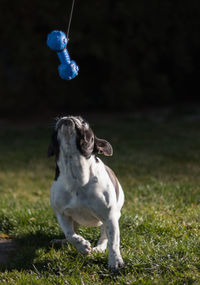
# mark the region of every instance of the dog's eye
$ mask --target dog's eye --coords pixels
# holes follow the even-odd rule
[[[87,122],[83,121],[82,124],[83,127],[87,129],[89,128],[87,127],[89,127]]]

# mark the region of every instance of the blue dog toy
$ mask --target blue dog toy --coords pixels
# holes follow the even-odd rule
[[[58,67],[58,71],[61,78],[65,80],[70,80],[77,76],[78,74],[79,68],[75,62],[76,61],[71,60],[68,52],[66,47],[68,42],[68,40],[65,33],[61,31],[54,30],[48,35],[47,39],[47,43],[48,47],[57,52],[59,58],[61,63]]]

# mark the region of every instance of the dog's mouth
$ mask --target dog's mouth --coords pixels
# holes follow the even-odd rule
[[[79,142],[81,138],[83,139],[87,139],[87,137],[85,138],[84,134],[90,129],[89,124],[80,117],[68,116],[66,117],[64,117],[59,120],[56,125],[56,129],[58,132],[58,136],[60,140],[63,139],[67,144],[71,143],[74,139]]]
[[[64,126],[69,127],[73,127],[74,125],[74,121],[73,119],[69,117],[66,117],[61,119],[57,122],[56,127],[57,130],[63,127]]]
[[[89,126],[81,117],[77,117],[69,116],[68,117],[64,117],[58,121],[56,127],[57,131],[59,131],[60,135],[64,137],[68,140],[69,139],[73,136],[79,136],[80,138],[83,129],[88,128],[89,128]]]
[[[89,127],[88,123],[84,121],[81,117],[74,117],[70,116],[68,117],[64,117],[57,122],[56,127],[57,130],[61,129],[66,130],[68,129],[75,130],[79,131],[84,128],[84,129],[88,129]]]
[[[58,129],[63,136],[67,138],[71,137],[75,132],[76,130],[76,126],[74,120],[70,118],[65,118],[67,119],[63,119],[60,123],[59,121]]]

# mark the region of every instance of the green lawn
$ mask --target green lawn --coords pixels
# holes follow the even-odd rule
[[[50,127],[21,127],[13,126],[0,128],[0,238],[5,234],[16,241],[17,249],[11,257],[9,263],[5,265],[0,265],[0,284],[172,284],[200,284],[200,144],[200,119],[187,116],[175,117],[169,117],[163,120],[155,117],[135,117],[130,115],[104,116],[103,122],[98,118],[90,119],[97,136],[105,138],[111,142],[114,148],[114,157],[103,159],[116,173],[124,189],[126,200],[120,221],[121,233],[121,251],[126,267],[117,274],[111,274],[107,267],[107,254],[94,253],[90,256],[84,256],[78,253],[72,246],[54,247],[50,246],[50,239],[64,237],[49,204],[49,191],[54,175],[54,159],[47,159],[46,155],[51,131]],[[80,228],[81,234],[88,239],[94,246],[99,236],[99,229],[92,229]]]

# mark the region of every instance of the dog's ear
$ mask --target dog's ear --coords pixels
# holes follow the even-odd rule
[[[110,143],[107,141],[103,139],[100,139],[95,136],[94,143],[94,153],[103,154],[106,156],[112,156],[113,154],[113,149]]]
[[[48,157],[50,157],[54,155],[56,155],[56,157],[58,156],[59,152],[59,144],[57,138],[57,131],[54,131],[51,137],[51,140],[49,145],[47,155],[48,153]]]
[[[93,152],[94,146],[94,135],[92,130],[90,129],[92,128],[90,128],[82,130],[81,135],[80,142],[79,140],[80,152],[87,158],[89,158]]]

